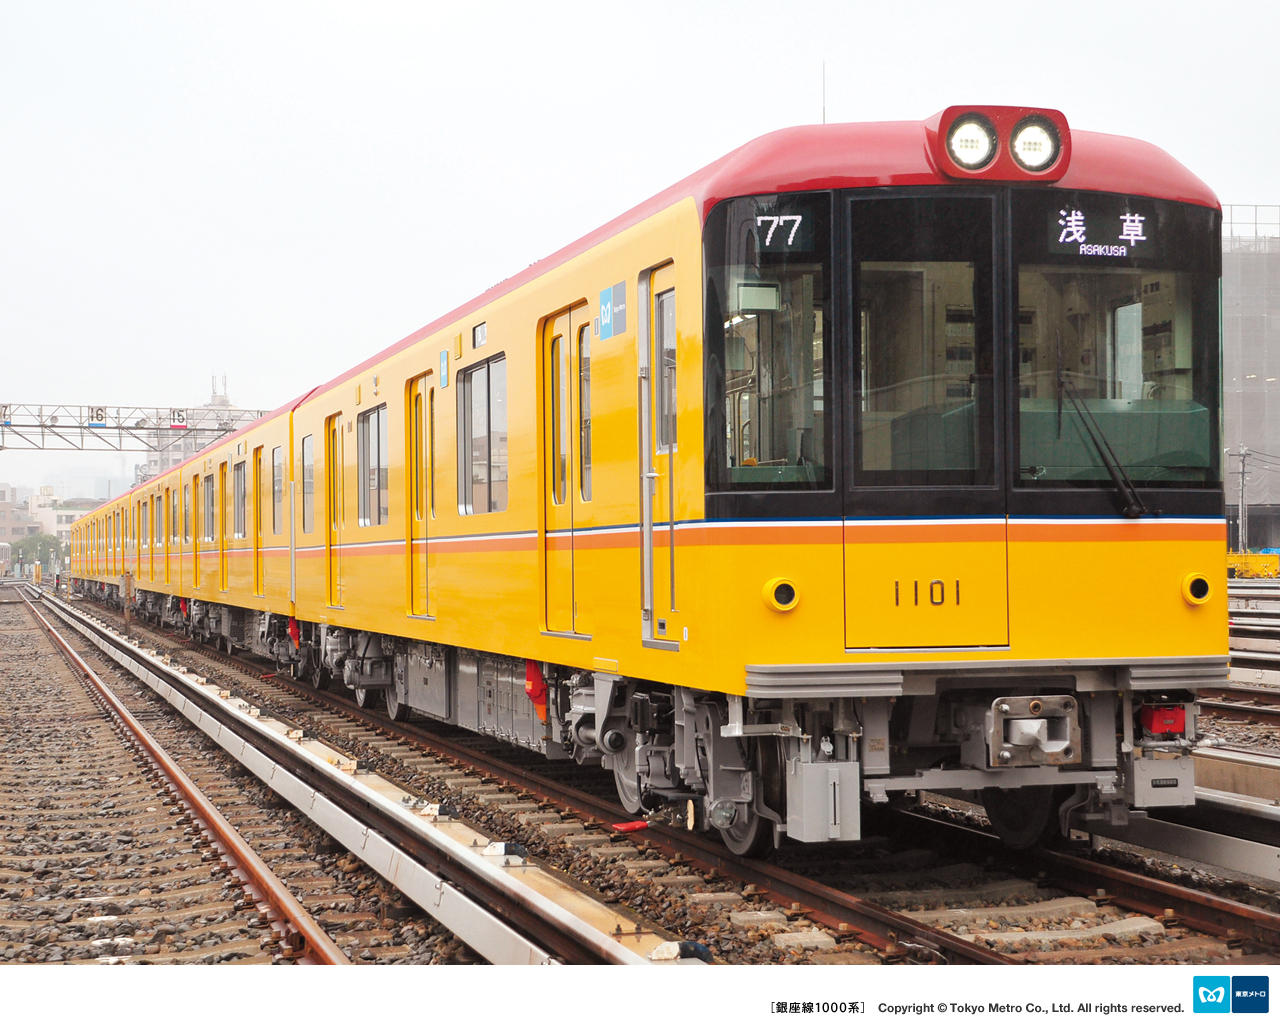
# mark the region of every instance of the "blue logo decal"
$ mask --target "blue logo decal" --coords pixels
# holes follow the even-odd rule
[[[1233,1013],[1269,1013],[1269,976],[1233,976],[1231,980],[1231,1001]]]
[[[612,315],[613,311],[613,287],[601,290],[599,306],[599,335],[602,340],[611,338],[614,332]]]
[[[1193,980],[1193,1010],[1197,1013],[1229,1013],[1231,1008],[1231,978],[1224,976],[1195,976]]]

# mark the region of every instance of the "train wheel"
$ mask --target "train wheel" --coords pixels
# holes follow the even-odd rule
[[[400,722],[408,721],[411,713],[409,706],[400,699],[397,686],[393,684],[384,691],[385,708],[388,718],[393,721]]]
[[[636,767],[634,736],[626,750],[618,754],[610,755],[610,759],[619,801],[629,814],[639,814],[642,808],[641,799],[641,786]]]
[[[730,851],[740,856],[755,856],[767,853],[774,847],[774,822],[760,814],[753,807],[742,810],[732,825],[720,831],[722,841]],[[761,738],[755,745],[753,758],[756,768],[755,782],[765,805],[782,814],[785,801],[785,785],[781,745],[778,741]]]
[[[317,662],[311,669],[308,676],[313,689],[320,691],[326,690],[331,678],[329,671],[321,663]]]
[[[751,810],[745,810],[739,814],[734,823],[727,828],[720,830],[721,839],[730,851],[740,856],[755,856],[763,853],[773,847],[773,822]]]
[[[982,802],[993,829],[1004,843],[1012,849],[1026,849],[1034,846],[1050,844],[1059,836],[1059,809],[1064,799],[1072,793],[1072,787],[1037,786],[1014,789],[987,788],[982,790]]]
[[[357,687],[354,691],[355,703],[360,709],[371,710],[375,699],[376,691],[366,688]]]

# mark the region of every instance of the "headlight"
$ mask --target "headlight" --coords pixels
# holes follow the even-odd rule
[[[1010,148],[1015,160],[1023,169],[1035,172],[1049,167],[1057,158],[1060,148],[1060,143],[1056,129],[1052,123],[1041,117],[1033,117],[1025,119],[1016,126],[1011,137]]]
[[[997,152],[997,138],[994,128],[987,119],[978,115],[965,115],[956,120],[951,127],[947,137],[947,150],[952,159],[959,165],[968,170],[979,170],[991,162]]]

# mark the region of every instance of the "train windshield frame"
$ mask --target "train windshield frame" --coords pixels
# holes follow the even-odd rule
[[[1102,515],[1152,510],[1167,514],[1222,515],[1220,212],[1209,207],[1117,193],[986,185],[865,189],[736,197],[709,210],[705,227],[705,465],[709,515],[722,517],[938,514]],[[1137,499],[1137,490],[1159,492],[1155,502]]]
[[[1016,489],[1110,488],[1116,464],[1136,488],[1199,489],[1221,486],[1220,265],[1216,212],[1204,207],[1110,193],[1027,190],[1013,193],[1011,206],[1014,381],[1013,456]]]

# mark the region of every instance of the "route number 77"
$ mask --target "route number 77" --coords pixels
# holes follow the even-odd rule
[[[769,225],[764,243],[766,247],[772,244],[774,234],[780,225],[785,226],[787,222],[791,222],[791,227],[785,244],[790,245],[794,243],[795,237],[803,218],[802,215],[786,215],[782,216],[757,216],[756,221],[758,227]]]

